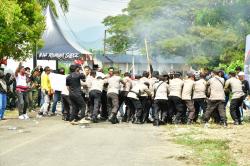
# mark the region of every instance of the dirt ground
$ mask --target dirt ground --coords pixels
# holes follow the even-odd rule
[[[227,128],[213,124],[211,124],[209,128],[204,128],[204,126],[202,125],[188,126],[166,126],[166,133],[163,133],[167,140],[171,134],[172,138],[170,139],[175,139],[175,136],[182,134],[189,133],[194,133],[189,135],[195,136],[194,137],[194,139],[204,139],[227,140],[228,142],[230,155],[237,163],[237,165],[242,166],[250,166],[250,162],[249,158],[250,152],[250,124],[248,123],[244,123],[244,125],[236,126],[234,126],[231,122]],[[191,163],[196,161],[192,161],[193,160],[192,153],[192,148],[184,147],[187,149],[191,150],[191,151],[188,156],[183,156],[187,161],[191,160]]]

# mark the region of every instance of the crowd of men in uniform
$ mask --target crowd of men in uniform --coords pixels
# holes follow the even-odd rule
[[[125,73],[121,76],[120,72],[111,67],[107,75],[103,74],[101,70],[92,70],[87,66],[83,68],[77,65],[70,65],[70,73],[66,79],[65,91],[62,91],[63,119],[69,121],[73,124],[78,124],[81,119],[89,120],[95,123],[107,120],[114,124],[119,123],[117,116],[119,111],[125,102],[125,111],[121,113],[123,122],[131,122],[137,124],[152,122],[156,126],[167,123],[172,124],[191,124],[197,122],[199,116],[202,111],[202,121],[207,124],[211,117],[218,123],[227,126],[226,107],[227,102],[231,93],[230,113],[235,125],[242,124],[242,118],[241,109],[244,99],[248,96],[249,88],[248,82],[244,80],[244,73],[233,71],[229,73],[229,78],[225,79],[225,75],[223,71],[217,71],[215,70],[210,73],[187,72],[186,78],[182,79],[181,73],[172,73],[160,75],[156,70],[151,73],[144,71],[141,76],[137,75],[133,79],[129,73]],[[42,107],[40,114],[46,113],[47,109]]]
[[[202,72],[187,72],[184,77],[180,72],[173,72],[160,75],[158,71],[149,72],[145,71],[140,75],[133,76],[127,72],[122,75],[119,71],[110,66],[106,76],[101,69],[92,70],[87,66],[83,67],[79,65],[71,65],[69,69],[70,73],[66,78],[66,84],[64,90],[60,91],[53,91],[50,82],[49,76],[51,71],[49,67],[45,67],[41,76],[40,81],[41,97],[43,101],[37,117],[47,116],[50,111],[51,95],[53,99],[52,115],[55,114],[56,106],[61,97],[62,105],[63,120],[68,121],[72,124],[77,124],[87,120],[95,123],[103,121],[108,121],[114,124],[119,123],[118,112],[122,118],[121,122],[131,122],[135,124],[152,123],[155,127],[164,124],[192,124],[200,121],[208,124],[211,117],[216,123],[227,126],[226,106],[230,97],[230,114],[236,126],[242,124],[242,109],[243,101],[248,97],[249,91],[249,84],[244,78],[244,72],[241,72],[241,68],[237,66],[237,71],[230,72],[228,76],[222,71],[216,70],[209,72],[205,70]],[[28,119],[26,111],[27,104],[25,104],[27,85],[27,80],[24,68],[21,67],[15,72],[18,96],[19,119]],[[66,71],[62,68],[58,72],[64,75]]]

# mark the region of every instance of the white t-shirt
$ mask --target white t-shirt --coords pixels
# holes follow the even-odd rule
[[[20,86],[27,87],[28,86],[27,82],[27,78],[26,75],[24,75],[22,76],[19,72],[18,75],[16,78],[16,86]]]

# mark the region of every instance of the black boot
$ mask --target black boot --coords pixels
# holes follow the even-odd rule
[[[112,114],[110,118],[109,117],[109,121],[113,124],[116,124],[117,123],[117,119],[115,114]]]
[[[188,119],[187,124],[187,125],[191,125],[192,124],[192,120],[190,119]]]
[[[122,118],[122,122],[127,122],[127,116],[125,114]]]
[[[141,118],[135,117],[135,119],[134,123],[137,124],[142,124],[141,120],[139,119]]]
[[[154,126],[159,126],[160,125],[159,120],[154,120],[153,125]]]
[[[94,123],[98,123],[98,121],[97,117],[93,117],[92,119],[91,117],[91,121]]]
[[[237,119],[236,121],[235,119],[234,124],[235,125],[239,125],[240,124]]]

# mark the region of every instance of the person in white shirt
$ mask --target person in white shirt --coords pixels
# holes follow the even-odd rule
[[[120,83],[124,84],[123,80],[122,79],[119,75],[119,71],[114,71],[112,76],[107,80],[108,85],[107,94],[107,104],[109,116],[109,121],[113,124],[118,123],[117,114],[117,113],[119,106],[119,99],[120,87]]]
[[[29,118],[26,111],[27,111],[29,99],[28,101],[28,92],[29,88],[28,83],[28,78],[27,78],[24,66],[21,66],[21,63],[18,68],[17,68],[15,73],[16,85],[16,91],[18,99],[18,103],[19,119],[24,120]]]
[[[92,118],[90,117],[91,115],[92,110],[91,112],[90,108],[89,95],[90,83],[92,82],[93,78],[91,75],[91,71],[92,71],[90,67],[89,66],[85,66],[83,72],[85,76],[85,79],[81,81],[81,85],[82,91],[83,92],[82,95],[85,102],[85,105],[84,106],[86,111],[85,114],[85,118],[86,120],[90,120]]]
[[[126,105],[125,110],[125,112],[122,119],[123,122],[128,122],[131,116],[130,111],[128,108],[128,100],[127,95],[131,89],[132,87],[132,81],[130,77],[130,75],[127,71],[125,74],[124,72],[124,76],[123,80],[125,84],[122,88],[119,98],[119,108],[120,110],[124,103]]]
[[[98,115],[101,104],[101,97],[105,82],[100,76],[96,77],[96,73],[97,72],[93,71],[91,73],[92,78],[93,78],[91,83],[90,86],[89,93],[90,105],[90,109],[92,112],[91,117],[91,121],[95,123],[99,122],[98,121],[97,117]]]
[[[144,123],[148,121],[150,106],[151,108],[151,98],[146,92],[142,92],[142,94],[140,96],[140,100],[142,104],[143,108],[142,122]],[[149,90],[151,89],[150,86],[151,88],[149,76],[149,72],[145,71],[144,71],[142,75],[142,78],[140,80],[141,83],[145,83],[145,82],[149,83]]]
[[[151,94],[149,88],[149,84],[148,82],[144,82],[138,81],[133,87],[128,94],[128,97],[131,104],[132,102],[132,105],[130,105],[130,109],[135,112],[135,117],[134,115],[132,123],[139,124],[143,123],[142,119],[143,107],[141,102],[139,98],[140,98],[141,94],[146,93],[150,96],[151,96]]]
[[[155,115],[154,116],[154,120],[153,124],[154,126],[158,126],[160,125],[160,121],[164,122],[169,118],[168,107],[168,92],[169,86],[166,81],[166,77],[161,77],[163,76],[159,77],[159,81],[158,81],[153,85],[154,95],[154,100],[153,107]],[[160,117],[160,112],[161,114],[161,120]]]

